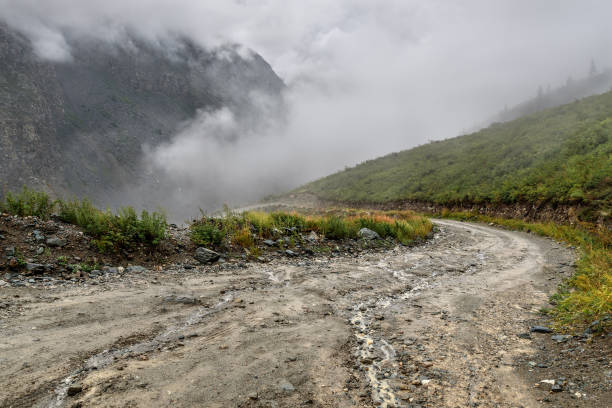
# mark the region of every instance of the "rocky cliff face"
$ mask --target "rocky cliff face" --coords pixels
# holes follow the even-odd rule
[[[71,50],[72,60],[62,62],[42,60],[36,56],[28,39],[0,22],[0,191],[29,185],[60,194],[86,195],[105,205],[113,194],[127,186],[146,182],[147,175],[141,162],[143,146],[153,147],[170,141],[181,125],[195,116],[198,110],[214,110],[226,106],[242,117],[257,116],[257,108],[252,101],[252,94],[265,95],[280,104],[283,83],[264,60],[257,54],[247,55],[230,46],[212,51],[206,50],[181,37],[159,44],[152,44],[133,35],[127,35],[120,41],[112,43],[88,38],[66,37]]]

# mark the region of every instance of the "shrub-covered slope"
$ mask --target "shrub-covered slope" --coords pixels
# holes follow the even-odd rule
[[[350,202],[364,202],[381,203],[399,200],[420,200],[440,203],[495,202],[511,203],[522,202],[576,203],[606,211],[612,198],[612,91],[501,124],[496,124],[475,133],[435,142],[366,162],[311,183],[297,191],[313,193],[322,198]]]

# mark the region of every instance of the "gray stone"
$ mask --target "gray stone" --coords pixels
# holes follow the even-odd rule
[[[216,252],[203,247],[198,247],[195,252],[194,257],[197,261],[203,264],[212,263],[216,262],[220,257],[220,256],[221,255]]]
[[[82,392],[82,386],[79,384],[75,384],[70,386],[69,386],[67,390],[67,395],[69,396],[73,396]]]
[[[51,247],[62,247],[66,245],[67,241],[56,237],[51,237],[46,240],[46,244]]]
[[[558,343],[562,343],[567,341],[573,337],[572,335],[554,335],[550,338]]]
[[[311,231],[307,237],[306,239],[311,242],[315,242],[319,240],[319,237],[317,233],[313,231]]]
[[[110,274],[115,274],[119,273],[119,269],[116,267],[111,267],[105,266],[104,268],[103,266],[103,271]]]
[[[255,392],[253,392],[248,394],[248,398],[251,400],[258,400],[258,398],[259,398],[257,393]]]
[[[539,333],[552,333],[552,329],[549,328],[544,326],[534,326],[530,328],[531,333],[532,332]]]
[[[36,253],[39,255],[42,255],[44,253],[45,249],[45,248],[41,246],[40,248],[39,246]]]
[[[45,240],[45,236],[40,232],[42,231],[37,230],[33,230],[33,232],[32,233],[36,241],[41,242]]]
[[[132,265],[127,267],[126,270],[127,273],[136,274],[140,273],[147,272],[147,269],[144,267],[136,265]]]
[[[556,382],[552,387],[551,390],[553,392],[559,392],[563,391],[563,386],[559,383]]]
[[[358,235],[363,238],[367,240],[369,240],[380,239],[380,235],[374,231],[370,229],[366,228],[363,228],[359,230]]]
[[[176,303],[189,304],[195,304],[199,303],[199,300],[194,297],[185,295],[171,295],[173,296],[168,296],[164,298],[165,303],[166,302]]]
[[[45,271],[45,269],[44,265],[35,263],[26,263],[26,269],[28,272],[35,273],[41,273]]]
[[[286,255],[294,257],[294,256],[298,256],[296,255],[298,254],[293,251],[288,249],[285,251]]]
[[[263,241],[264,244],[271,247],[272,246],[276,245],[275,241],[267,239],[268,240]]]
[[[11,257],[15,256],[16,250],[17,249],[13,246],[7,246],[9,247],[5,247],[5,254],[7,257]]]
[[[281,391],[288,392],[293,392],[295,391],[295,387],[289,381],[282,379],[279,383],[279,387]]]

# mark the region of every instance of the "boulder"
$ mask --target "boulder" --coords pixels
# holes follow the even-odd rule
[[[372,240],[381,238],[379,234],[376,232],[370,229],[366,228],[363,228],[359,230],[358,235],[363,238],[367,240]]]
[[[200,247],[196,249],[194,256],[195,259],[202,264],[213,263],[220,259],[220,254],[216,252],[203,247]]]

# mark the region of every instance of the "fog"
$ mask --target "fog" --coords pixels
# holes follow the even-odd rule
[[[10,24],[28,35],[41,59],[70,60],[70,50],[62,34],[68,30],[120,42],[123,30],[130,29],[153,41],[175,34],[185,35],[207,48],[235,42],[262,55],[286,84],[287,116],[281,121],[270,120],[262,126],[248,127],[228,107],[215,112],[200,112],[190,123],[178,130],[171,144],[143,149],[151,167],[167,173],[190,202],[196,201],[210,209],[224,202],[236,205],[276,193],[371,158],[435,140],[459,135],[504,109],[536,95],[539,86],[561,86],[570,75],[576,78],[587,76],[591,59],[601,68],[612,66],[612,27],[609,23],[612,7],[610,1],[534,1],[338,0],[133,0],[129,1],[35,0],[0,0],[1,15]],[[224,134],[249,134],[235,143]]]

